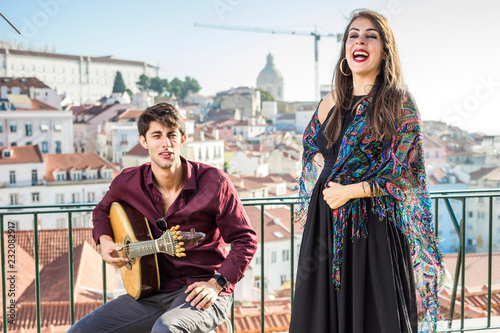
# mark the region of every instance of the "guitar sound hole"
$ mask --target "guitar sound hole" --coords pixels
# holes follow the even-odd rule
[[[130,260],[125,266],[126,268],[130,270],[132,269],[132,265],[135,264],[135,258],[130,258],[130,251],[129,244],[133,243],[132,242],[129,236],[126,236],[124,240],[124,250],[126,257]]]

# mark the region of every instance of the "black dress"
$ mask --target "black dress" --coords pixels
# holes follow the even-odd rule
[[[345,231],[341,275],[341,290],[336,290],[332,281],[333,233],[332,210],[323,198],[322,191],[335,162],[343,135],[353,120],[352,112],[348,112],[344,117],[341,136],[334,146],[327,149],[327,141],[324,135],[325,121],[318,132],[317,145],[325,160],[324,168],[312,193],[299,258],[296,286],[289,333],[418,333],[417,306],[409,244],[405,237],[390,221],[381,220],[368,208],[367,238],[351,238],[352,221],[348,224]],[[366,202],[371,205],[368,197]],[[327,118],[331,115],[333,108]]]

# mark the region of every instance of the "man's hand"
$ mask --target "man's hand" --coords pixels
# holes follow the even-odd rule
[[[219,293],[222,289],[212,277],[209,281],[205,282],[196,282],[187,287],[185,293],[189,293],[186,299],[187,303],[191,302],[190,306],[205,310],[211,307],[214,303],[218,297]]]
[[[102,235],[99,239],[101,245],[101,249],[103,260],[107,263],[115,267],[120,268],[127,264],[130,259],[119,257],[118,251],[122,250],[122,246],[116,245],[111,237],[106,235]]]

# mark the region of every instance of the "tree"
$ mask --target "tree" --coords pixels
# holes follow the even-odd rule
[[[172,94],[177,98],[184,99],[187,94],[186,83],[178,78],[176,76],[170,83],[169,92]]]
[[[151,79],[147,76],[145,74],[141,74],[138,81],[136,83],[137,86],[141,92],[144,92],[150,89],[150,85]]]
[[[122,74],[120,71],[117,71],[116,74],[114,81],[113,89],[112,92],[115,93],[122,93],[126,91],[126,86],[123,79]]]
[[[150,82],[149,89],[158,93],[159,96],[163,95],[164,92],[169,90],[169,83],[167,79],[161,79],[158,77],[153,77]]]
[[[255,89],[258,91],[260,91],[261,97],[261,102],[268,101],[273,101],[275,100],[271,93],[267,91],[260,88]]]
[[[260,88],[258,88],[255,90],[260,92],[261,100],[261,110],[264,101],[273,101],[275,100],[271,93],[267,91]]]
[[[186,97],[188,92],[189,91],[193,91],[191,92],[196,93],[200,91],[201,89],[201,87],[197,80],[188,76],[185,77],[186,91]]]

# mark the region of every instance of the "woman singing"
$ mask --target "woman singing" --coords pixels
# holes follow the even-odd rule
[[[434,236],[423,154],[421,120],[415,101],[404,87],[400,61],[393,32],[386,18],[371,10],[359,10],[354,12],[344,34],[341,51],[334,78],[334,89],[320,103],[304,134],[303,170],[299,182],[301,200],[297,212],[297,220],[305,225],[299,260],[296,288],[289,333],[366,333],[435,332],[439,309],[437,289],[443,270],[440,253]]]

